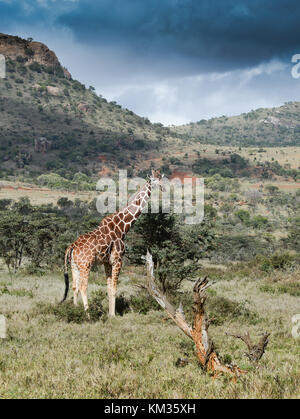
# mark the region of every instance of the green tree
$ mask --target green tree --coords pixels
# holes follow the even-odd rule
[[[0,256],[4,261],[10,273],[16,273],[21,266],[25,253],[26,246],[31,235],[30,229],[26,215],[22,214],[15,209],[2,211],[0,221]]]
[[[295,250],[299,252],[300,250],[300,217],[296,217],[296,218],[290,220],[290,226],[289,226],[287,242],[290,247]]]
[[[215,213],[214,209],[207,206],[206,219],[201,225],[186,226],[181,218],[172,214],[145,214],[140,217],[135,225],[129,246],[129,259],[140,263],[148,248],[153,257],[156,277],[162,288],[163,292],[171,292],[177,290],[184,279],[190,279],[194,277],[199,267],[198,261],[203,255],[208,253],[213,247],[215,237],[213,229],[212,217]]]
[[[254,216],[251,220],[251,226],[256,229],[262,229],[267,227],[268,225],[269,227],[269,222],[268,218],[261,215],[256,215],[258,216]]]
[[[236,211],[234,215],[243,223],[246,224],[248,224],[250,220],[250,213],[248,211],[241,209],[237,211]]]

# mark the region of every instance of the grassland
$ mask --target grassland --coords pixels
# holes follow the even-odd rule
[[[163,127],[97,95],[94,89],[39,65],[28,66],[20,59],[7,62],[7,78],[0,80],[0,198],[3,210],[9,201],[27,197],[33,205],[53,204],[40,212],[42,221],[49,211],[62,217],[66,242],[78,233],[79,217],[87,222],[80,229],[98,220],[98,214],[81,204],[81,212],[69,211],[57,202],[61,198],[91,202],[97,193],[94,187],[99,176],[116,176],[116,169],[127,168],[130,175],[146,176],[152,168],[160,168],[168,176],[201,176],[206,180],[205,201],[212,215],[212,230],[217,233],[218,245],[211,256],[201,260],[198,271],[199,276],[207,275],[217,283],[208,290],[207,310],[212,319],[210,332],[222,361],[236,363],[248,372],[235,383],[224,377],[214,380],[200,368],[191,342],[139,286],[146,280],[142,266],[124,264],[118,290],[117,317],[113,319],[107,317],[108,306],[103,272],[92,272],[89,290],[91,309],[91,322],[86,317],[81,307],[74,309],[70,298],[64,305],[57,305],[63,294],[63,280],[56,258],[51,272],[47,263],[30,270],[26,259],[17,274],[10,276],[4,265],[0,265],[0,313],[7,317],[8,338],[0,341],[0,398],[300,398],[300,339],[292,336],[292,317],[300,312],[299,228],[298,224],[300,195],[299,102],[288,103],[279,108],[257,110],[231,118],[223,117],[177,127]],[[251,364],[245,356],[245,344],[225,334],[249,331],[254,340],[263,331],[271,332],[270,341],[265,354],[257,366]],[[177,305],[182,300],[188,320],[192,315],[192,284],[186,280],[173,298]],[[45,136],[51,143],[51,147],[42,153],[34,148],[35,140]],[[38,175],[61,175],[62,181],[53,185],[39,181]],[[276,251],[283,262],[294,261],[276,269],[268,260]],[[85,188],[76,182],[76,175],[89,177]],[[176,365],[180,357],[188,358],[188,364],[182,368]],[[59,259],[65,248],[65,242],[58,253],[48,252]],[[240,167],[234,167],[231,157],[239,157]],[[136,236],[128,235],[129,248]],[[9,211],[2,211],[8,221]]]
[[[235,383],[225,377],[214,380],[202,371],[197,362],[192,342],[168,319],[163,311],[151,310],[144,314],[130,310],[110,320],[105,314],[96,322],[83,321],[78,323],[67,322],[77,317],[70,315],[71,305],[66,304],[70,317],[64,317],[64,309],[54,312],[63,290],[62,274],[54,273],[41,277],[29,276],[23,273],[11,279],[5,272],[1,271],[0,281],[1,311],[7,318],[8,338],[0,343],[0,398],[231,398],[300,398],[299,339],[291,337],[292,316],[299,313],[299,296],[290,294],[288,284],[297,283],[300,271],[269,276],[254,269],[215,269],[211,273],[217,281],[209,294],[207,307],[209,312],[222,319],[211,326],[211,334],[221,357],[226,360],[231,359],[248,372]],[[247,330],[254,336],[263,330],[271,332],[270,341],[265,354],[257,367],[250,364],[244,354],[245,348],[241,342],[225,335],[225,331],[238,332]],[[141,291],[135,286],[145,280],[142,269],[126,266],[121,276],[118,295],[130,301],[130,296],[138,295]],[[103,297],[103,312],[107,311],[104,274],[93,273],[89,292],[91,301],[95,291],[100,290]],[[189,297],[190,283],[185,283],[182,290],[186,311],[190,311]],[[177,367],[176,362],[179,357],[189,358],[189,364],[183,368]],[[276,292],[268,290],[280,284],[287,286]]]
[[[95,197],[97,193],[96,191],[92,192],[82,191],[75,192],[55,189],[51,189],[44,187],[39,187],[36,185],[24,182],[16,182],[4,180],[0,181],[0,199],[8,199],[17,200],[23,197],[28,197],[33,205],[50,204],[56,204],[59,198],[66,197],[70,200],[80,199],[84,201],[91,201]]]

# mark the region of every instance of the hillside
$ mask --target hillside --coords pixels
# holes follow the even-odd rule
[[[293,146],[300,146],[300,102],[289,102],[280,107],[267,109],[261,108],[238,116],[228,117],[224,116],[207,120],[201,120],[197,122],[179,126],[171,126],[172,131],[179,135],[184,139],[193,138],[198,142],[207,144],[239,146],[243,147],[256,146],[272,147]]]
[[[63,174],[69,172],[82,170],[88,173],[94,173],[116,167],[128,167],[143,159],[147,151],[158,151],[170,135],[169,130],[160,124],[151,124],[149,120],[141,117],[113,102],[109,102],[96,94],[92,86],[87,88],[77,80],[73,80],[69,72],[61,66],[55,54],[44,45],[1,34],[0,39],[0,53],[6,56],[6,79],[0,79],[0,154],[1,170],[3,174],[24,173],[33,175],[54,170]]]
[[[27,179],[33,179],[42,174],[54,172],[67,179],[72,179],[76,173],[82,172],[89,176],[113,174],[117,168],[127,168],[130,174],[145,176],[151,166],[161,168],[168,176],[177,171],[205,176],[218,173],[226,177],[269,177],[274,174],[297,178],[299,173],[285,173],[280,167],[293,163],[289,168],[298,169],[298,161],[287,161],[285,150],[275,154],[263,153],[259,150],[251,150],[246,147],[284,147],[300,145],[300,102],[289,103],[279,108],[257,110],[240,116],[215,118],[177,127],[165,127],[160,123],[153,124],[147,118],[143,118],[113,102],[109,102],[95,91],[92,86],[88,87],[73,79],[69,71],[61,65],[55,53],[44,44],[7,35],[0,34],[0,53],[6,56],[6,78],[0,80],[0,177],[21,175]],[[272,166],[268,163],[272,158]],[[292,155],[297,157],[293,150]]]

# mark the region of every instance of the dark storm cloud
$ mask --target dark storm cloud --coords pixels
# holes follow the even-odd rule
[[[13,1],[5,0],[0,0],[0,32],[3,32],[3,28],[8,28],[12,25],[14,25],[17,23],[21,24],[25,23],[29,25],[34,25],[48,20],[48,14],[47,10],[39,5],[36,0],[21,1],[11,0]]]
[[[98,93],[156,122],[179,124],[225,114],[230,115],[248,111],[255,108],[276,106],[290,100],[299,100],[300,81],[291,77],[291,56],[300,52],[300,2],[296,0],[0,0],[0,32],[27,37],[43,42],[56,52],[61,62],[68,67],[73,76],[86,84],[95,86]]]
[[[185,71],[188,67],[190,72],[224,71],[256,65],[274,58],[286,58],[300,48],[300,33],[299,29],[300,11],[300,2],[296,0],[97,0],[22,0],[0,0],[0,16],[2,28],[14,23],[14,28],[18,25],[32,25],[32,27],[45,24],[54,28],[69,28],[78,42],[92,47],[103,46],[122,50],[146,63],[155,60],[159,66],[169,67],[171,72],[176,72],[176,62]]]
[[[300,2],[296,0],[199,0],[81,0],[75,4],[73,10],[63,13],[57,19],[57,23],[66,26],[72,30],[77,40],[83,43],[121,46],[142,56],[155,57],[166,60],[170,55],[200,63],[202,71],[216,70],[221,71],[252,66],[275,57],[287,57],[300,47],[299,21],[300,17]]]

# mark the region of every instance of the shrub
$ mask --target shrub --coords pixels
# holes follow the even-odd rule
[[[291,283],[281,284],[279,285],[275,284],[269,285],[271,284],[265,284],[260,286],[260,291],[272,294],[290,294],[288,295],[299,297],[300,295],[300,283],[296,283],[292,282]]]
[[[42,67],[39,63],[35,62],[31,63],[29,66],[30,70],[40,73],[41,73],[42,69]]]
[[[248,225],[250,218],[250,213],[248,211],[241,209],[234,213],[234,215],[243,223]]]
[[[149,311],[154,310],[161,310],[160,306],[146,291],[141,289],[141,291],[136,295],[131,296],[130,300],[129,305],[133,311],[138,313],[141,314],[147,314]]]
[[[287,253],[282,253],[284,254],[275,254],[274,256],[268,257],[260,258],[260,265],[262,270],[266,272],[269,272],[275,270],[285,270],[291,268],[295,265],[296,260],[295,256],[291,255]]]
[[[213,245],[214,235],[211,226],[210,219],[206,219],[202,224],[190,227],[190,226],[181,227],[181,222],[172,214],[165,214],[161,213],[155,214],[149,213],[141,216],[135,224],[134,229],[135,236],[131,235],[132,239],[128,242],[129,246],[128,258],[135,263],[141,263],[143,257],[149,248],[153,258],[156,279],[160,284],[164,292],[169,291],[173,291],[179,288],[181,283],[184,279],[193,278],[199,268],[197,263],[202,254],[209,251]]]
[[[250,223],[252,227],[258,229],[262,229],[268,226],[269,226],[269,222],[268,218],[260,215],[257,215],[252,218]]]
[[[103,309],[102,302],[106,295],[101,291],[96,292],[92,293],[89,303],[89,308],[88,312],[91,319],[88,319],[87,313],[86,313],[82,304],[74,305],[72,300],[69,300],[61,304],[38,303],[35,310],[39,314],[49,315],[53,315],[59,319],[60,321],[64,321],[68,323],[77,323],[79,324],[88,321],[96,322],[102,318],[105,318]]]

